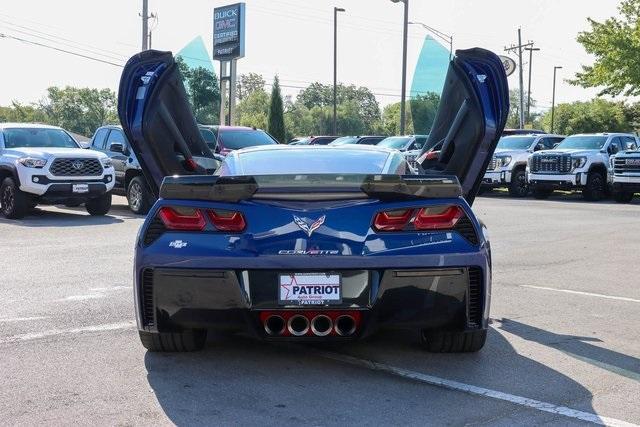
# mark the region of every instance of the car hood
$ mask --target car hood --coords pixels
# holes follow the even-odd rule
[[[554,149],[552,150],[542,150],[533,154],[536,155],[564,155],[568,154],[574,156],[585,156],[592,155],[599,152],[599,150],[595,150],[573,149]]]
[[[495,156],[501,156],[499,157],[508,156],[515,157],[519,156],[523,154],[528,154],[527,150],[522,150],[502,149],[497,149],[494,153]]]
[[[68,158],[94,158],[99,159],[108,157],[104,153],[80,148],[65,148],[43,147],[22,147],[20,148],[5,150],[5,155],[12,155],[18,157],[30,156],[34,157],[43,158],[63,157]]]

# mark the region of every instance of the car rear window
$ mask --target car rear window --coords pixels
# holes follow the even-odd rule
[[[36,147],[74,148],[80,148],[71,136],[61,129],[37,128],[10,128],[4,130],[5,148]]]
[[[366,174],[377,174],[382,172],[387,161],[389,154],[385,151],[322,149],[315,150],[297,149],[293,148],[285,150],[260,150],[244,152],[238,155],[242,174],[247,175],[296,174],[326,174],[343,173]]]
[[[237,130],[231,131],[225,131],[219,130],[219,138],[222,144],[225,149],[234,150],[248,147],[264,145],[269,145],[278,144],[270,136],[263,131],[259,130],[251,130],[241,131]]]

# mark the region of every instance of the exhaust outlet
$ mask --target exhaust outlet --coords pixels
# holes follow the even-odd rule
[[[288,319],[287,328],[290,333],[295,336],[302,336],[306,334],[309,330],[309,320],[304,315],[297,314]]]
[[[338,335],[343,336],[347,336],[351,335],[355,332],[356,328],[356,324],[355,320],[352,316],[348,315],[341,315],[336,319],[335,324],[335,330]]]
[[[328,335],[331,331],[333,327],[333,323],[330,317],[323,315],[317,315],[312,319],[311,324],[311,329],[313,333],[317,336],[324,336]]]
[[[275,336],[280,335],[284,332],[286,327],[284,318],[278,315],[271,315],[265,320],[264,324],[264,328],[266,333],[271,336]]]

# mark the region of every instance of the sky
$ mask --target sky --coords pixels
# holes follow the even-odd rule
[[[382,105],[400,101],[403,5],[386,0],[246,0],[246,57],[238,61],[238,73],[258,72],[269,82],[278,74],[285,95],[295,96],[300,88],[314,81],[331,83],[333,78],[333,6],[347,9],[338,16],[338,81],[368,87],[374,92]],[[569,85],[564,79],[572,77],[582,64],[590,64],[593,60],[576,41],[576,34],[589,28],[587,17],[600,21],[617,14],[618,0],[409,0],[409,21],[421,22],[453,36],[454,50],[481,46],[503,55],[505,47],[517,42],[517,28],[521,27],[523,42],[532,41],[542,50],[534,53],[531,92],[541,110],[551,107],[553,67],[560,66],[556,96],[557,103],[591,99],[598,91]],[[88,1],[84,0],[3,0],[0,10],[0,33],[53,46],[121,65],[141,47],[141,0]],[[3,59],[0,74],[0,105],[7,105],[13,100],[28,104],[43,98],[49,86],[105,87],[117,90],[121,70],[118,66],[75,56],[11,39],[0,38],[0,51]],[[234,1],[208,0],[149,0],[150,11],[157,14],[159,20],[153,31],[153,48],[177,52],[196,36],[202,36],[211,52],[213,9]],[[408,44],[408,87],[426,32],[421,26],[410,25]],[[518,71],[509,78],[510,88],[518,88]],[[528,54],[525,58],[525,86],[528,78]]]

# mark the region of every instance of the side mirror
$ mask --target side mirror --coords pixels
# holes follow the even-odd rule
[[[119,143],[111,143],[109,147],[109,151],[119,153],[125,154],[125,152],[123,144]]]
[[[614,145],[610,145],[608,149],[609,154],[613,155],[617,153],[618,151],[618,147]]]
[[[543,150],[545,147],[543,143],[539,143],[535,145],[534,151],[536,151]]]
[[[559,145],[561,144],[559,143],[554,143],[553,148],[554,149]]]

